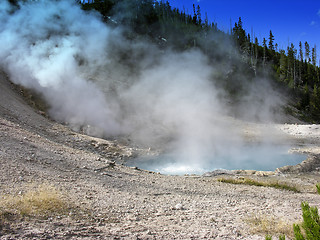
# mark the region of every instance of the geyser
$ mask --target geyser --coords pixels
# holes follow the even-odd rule
[[[126,165],[160,173],[167,175],[176,175],[195,174],[200,175],[212,171],[221,169],[226,170],[246,170],[269,171],[273,171],[280,167],[291,165],[295,165],[306,159],[306,155],[294,153],[289,153],[287,147],[283,146],[270,146],[256,145],[254,146],[247,146],[234,152],[229,152],[227,151],[218,155],[212,156],[207,156],[207,160],[200,163],[194,162],[190,163],[182,161],[177,161],[177,157],[171,154],[164,154],[152,157],[146,157],[129,160]]]
[[[272,110],[281,103],[266,78],[257,77],[250,80],[238,70],[244,65],[243,57],[230,43],[230,39],[224,35],[215,36],[214,33],[206,35],[207,39],[212,38],[215,43],[212,55],[218,55],[217,61],[197,48],[191,48],[182,52],[175,51],[169,48],[161,49],[155,44],[137,37],[127,37],[135,34],[123,34],[124,30],[119,26],[111,28],[103,22],[97,13],[82,11],[79,5],[73,0],[45,1],[18,1],[18,6],[11,5],[7,0],[1,0],[0,5],[0,41],[4,47],[0,48],[0,65],[9,74],[12,81],[40,93],[48,103],[50,116],[55,120],[68,124],[76,129],[89,125],[95,135],[108,138],[120,136],[130,138],[132,144],[142,146],[162,149],[168,154],[147,162],[157,163],[155,169],[169,167],[174,163],[177,169],[189,166],[185,173],[203,172],[218,168],[246,168],[251,159],[256,159],[255,165],[270,162],[264,152],[246,151],[243,147],[243,139],[238,126],[231,121],[225,121],[236,111],[243,116],[267,120],[273,119]],[[234,94],[234,99],[229,99],[226,89],[237,90],[241,87],[245,94]],[[143,168],[142,164],[146,160],[141,160],[138,165]],[[247,156],[245,152],[251,152],[254,156]],[[231,109],[229,102],[234,103]],[[273,158],[268,152],[267,156]]]

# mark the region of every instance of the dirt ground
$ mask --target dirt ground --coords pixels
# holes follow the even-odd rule
[[[9,195],[22,195],[31,186],[46,184],[57,187],[73,207],[66,213],[43,217],[12,217],[0,222],[0,239],[264,239],[268,231],[275,236],[284,232],[289,240],[292,224],[301,222],[301,201],[307,201],[311,205],[319,206],[320,196],[316,194],[315,184],[320,182],[318,155],[320,151],[320,126],[290,124],[266,125],[244,124],[244,132],[252,137],[256,132],[271,128],[283,136],[289,141],[296,141],[300,147],[294,150],[309,154],[309,159],[294,167],[285,167],[274,172],[236,171],[200,176],[167,176],[134,168],[127,167],[117,163],[147,150],[142,150],[123,145],[120,141],[99,139],[74,132],[65,126],[50,120],[28,105],[7,78],[5,74],[1,72],[0,77],[0,200]],[[266,182],[276,181],[294,186],[299,189],[299,193],[267,187],[262,187],[243,185],[234,185],[217,181],[221,178],[250,178]],[[0,204],[0,211],[6,210]]]

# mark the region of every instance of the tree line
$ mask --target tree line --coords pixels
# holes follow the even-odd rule
[[[259,66],[263,71],[267,64],[272,66],[273,78],[286,86],[290,90],[291,94],[296,100],[295,106],[304,113],[303,117],[318,121],[320,120],[320,89],[319,83],[320,69],[318,64],[317,66],[317,51],[316,46],[310,47],[309,42],[302,43],[300,40],[298,50],[292,42],[286,49],[278,49],[278,45],[275,41],[275,37],[270,29],[268,40],[264,37],[261,46],[256,38],[253,40],[250,35],[246,33],[242,26],[241,17],[232,30],[232,34],[241,52],[249,57],[251,67],[255,69]]]
[[[249,82],[257,76],[270,76],[280,88],[289,93],[293,101],[293,106],[298,109],[301,117],[309,121],[320,122],[320,86],[319,82],[320,70],[317,57],[317,51],[316,46],[310,46],[308,42],[300,42],[298,48],[292,43],[285,49],[280,49],[271,30],[268,37],[259,42],[257,38],[246,32],[241,18],[235,23],[229,33],[219,30],[217,24],[208,20],[207,14],[203,15],[199,5],[193,5],[193,13],[189,14],[183,9],[173,8],[168,1],[140,0],[95,0],[90,3],[82,3],[82,8],[86,10],[95,9],[101,13],[107,23],[127,26],[135,33],[127,36],[145,36],[156,43],[161,47],[166,48],[170,47],[178,51],[183,51],[193,48],[198,48],[209,57],[212,63],[227,64],[233,70],[227,74],[221,71],[221,83],[236,101],[238,95],[244,92],[246,85],[236,80],[240,70],[247,75]],[[235,46],[239,54],[233,54],[231,45]]]

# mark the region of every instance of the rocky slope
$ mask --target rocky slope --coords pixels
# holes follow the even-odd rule
[[[319,205],[320,197],[315,192],[315,184],[320,181],[318,168],[319,140],[320,133],[316,125],[278,125],[272,127],[286,136],[287,141],[298,141],[303,148],[298,150],[311,154],[310,160],[301,165],[272,172],[239,171],[225,172],[223,176],[215,174],[208,174],[204,176],[167,176],[121,165],[119,161],[140,153],[148,153],[148,150],[135,149],[115,140],[103,140],[74,132],[65,126],[50,120],[29,106],[11,84],[3,72],[0,76],[0,231],[0,239],[216,239],[263,239],[268,230],[276,235],[284,232],[289,238],[292,223],[301,221],[300,203],[307,200],[311,205]],[[44,217],[30,216],[22,216],[15,212],[10,212],[3,203],[7,196],[23,196],[29,189],[43,184],[53,186],[60,191],[71,207],[62,213]],[[237,178],[250,178],[266,182],[276,181],[298,187],[301,193],[264,187],[226,184],[216,180],[222,177]],[[258,130],[269,126],[248,124],[244,126],[246,133],[252,137]]]

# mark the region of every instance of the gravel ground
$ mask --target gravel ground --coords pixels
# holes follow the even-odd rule
[[[292,141],[296,141],[303,145],[298,151],[309,153],[313,160],[312,166],[306,171],[282,171],[270,172],[240,171],[222,172],[218,175],[213,173],[202,176],[167,176],[121,165],[117,163],[139,154],[148,154],[148,150],[139,149],[123,145],[120,141],[99,139],[74,132],[65,126],[50,120],[29,106],[2,73],[0,79],[0,198],[8,194],[21,194],[31,185],[50,184],[60,190],[79,211],[42,218],[33,217],[25,218],[15,218],[11,221],[7,220],[0,227],[0,239],[263,239],[269,230],[276,235],[282,232],[289,234],[292,224],[301,221],[301,201],[307,201],[312,205],[320,205],[320,196],[315,193],[315,184],[320,181],[320,177],[317,166],[319,150],[318,146],[320,134],[318,125],[302,125],[286,124],[271,126]],[[238,178],[250,178],[262,181],[277,181],[296,186],[302,193],[298,193],[271,188],[243,185],[234,185],[217,181],[221,177]],[[252,124],[244,126],[247,132],[258,132],[261,126]]]

